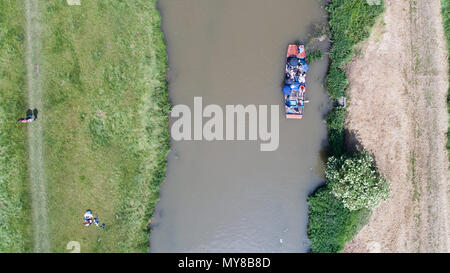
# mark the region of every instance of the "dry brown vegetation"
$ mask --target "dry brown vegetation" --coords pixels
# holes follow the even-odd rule
[[[347,137],[347,141],[352,141],[351,145],[358,144],[373,153],[380,171],[391,183],[391,198],[375,209],[369,222],[346,248],[345,252],[448,252],[449,242],[448,223],[448,163],[446,147],[447,118],[446,101],[448,86],[448,74],[446,48],[442,24],[440,0],[415,0],[403,1],[385,0],[386,11],[373,30],[369,39],[355,51],[361,53],[347,67],[349,82],[348,94],[350,102],[346,127],[352,137]]]

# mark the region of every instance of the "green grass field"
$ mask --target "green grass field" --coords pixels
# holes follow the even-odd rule
[[[26,68],[24,55],[25,49],[25,32],[24,27],[25,23],[23,6],[20,1],[12,0],[1,0],[0,5],[0,252],[27,252],[32,250],[31,231],[30,201],[29,196],[27,160],[28,160],[27,147],[27,131],[25,126],[16,122],[19,117],[23,117],[27,108],[26,83]]]
[[[154,0],[118,1],[82,1],[82,6],[69,6],[65,0],[39,1],[41,44],[39,73],[41,74],[44,105],[37,122],[43,122],[44,151],[43,155],[47,190],[47,201],[51,243],[51,252],[68,252],[66,246],[71,241],[79,241],[82,252],[148,252],[149,224],[156,203],[159,198],[159,187],[165,176],[166,156],[170,148],[168,128],[168,115],[170,110],[165,75],[167,60],[163,35],[160,29],[160,16]],[[25,51],[25,10],[23,1],[3,0],[0,4],[0,229],[0,252],[29,252],[33,250],[28,168],[27,125],[16,123],[17,118],[23,116],[29,106],[27,101]],[[84,227],[82,217],[87,208],[98,214],[100,222],[106,224],[105,231],[95,226]]]
[[[120,1],[83,1],[81,6],[68,6],[63,0],[44,1],[41,6],[42,25],[44,89],[44,106],[43,113],[45,148],[44,152],[48,190],[49,217],[52,251],[64,252],[68,241],[80,241],[82,252],[148,252],[149,230],[148,225],[158,197],[159,186],[165,176],[166,156],[170,147],[168,129],[168,114],[170,109],[165,78],[167,60],[163,35],[160,29],[160,16],[154,0]],[[92,209],[106,225],[104,232],[95,226],[85,227],[81,224],[85,209]]]

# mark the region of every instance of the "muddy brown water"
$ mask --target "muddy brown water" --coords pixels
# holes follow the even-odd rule
[[[327,66],[326,58],[313,64],[307,78],[307,97],[311,102],[306,106],[304,120],[285,120],[281,88],[287,44],[297,40],[306,40],[312,24],[324,22],[326,14],[318,0],[158,0],[158,6],[162,15],[163,30],[165,34],[170,67],[168,73],[170,99],[173,105],[184,104],[193,108],[194,96],[202,96],[204,105],[215,104],[223,106],[230,104],[280,105],[280,144],[278,150],[271,152],[260,152],[260,141],[172,141],[172,150],[168,157],[167,177],[161,189],[160,200],[153,216],[150,252],[305,252],[309,247],[306,231],[307,223],[307,197],[323,180],[323,163],[320,153],[326,140],[326,125],[323,120],[327,109],[328,101],[325,91],[321,85]]]

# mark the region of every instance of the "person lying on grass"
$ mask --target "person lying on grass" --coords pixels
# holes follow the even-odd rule
[[[30,123],[37,119],[37,110],[36,108],[33,112],[31,109],[28,109],[26,113],[26,118],[20,118],[16,121],[20,122],[25,123]]]

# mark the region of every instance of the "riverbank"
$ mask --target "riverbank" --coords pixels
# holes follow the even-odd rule
[[[375,28],[367,42],[359,46],[360,56],[348,66],[350,106],[346,126],[358,144],[373,153],[381,173],[391,181],[391,198],[375,209],[369,222],[346,248],[345,252],[448,252],[448,158],[446,150],[448,120],[446,104],[448,89],[448,62],[439,0],[429,1],[422,0],[400,1],[386,0],[386,12]]]
[[[43,150],[46,179],[51,252],[65,252],[67,244],[72,240],[80,243],[81,252],[148,252],[149,222],[159,195],[159,186],[164,177],[169,146],[168,121],[169,105],[165,75],[167,60],[163,35],[160,29],[160,16],[155,1],[111,2],[82,1],[81,6],[70,6],[64,1],[47,1],[39,5],[39,15],[41,19],[42,63],[38,68],[42,76],[43,104],[38,121],[42,122],[44,135]],[[95,226],[87,227],[82,226],[82,217],[85,209],[90,209],[99,216],[100,223],[106,223],[104,231]]]
[[[166,165],[166,156],[169,150],[168,115],[170,108],[165,77],[167,61],[163,36],[160,27],[160,16],[154,1],[114,2],[109,3],[84,1],[81,6],[68,6],[60,1],[48,1],[41,8],[45,30],[42,36],[45,43],[43,48],[45,79],[45,115],[43,115],[46,132],[45,144],[49,197],[49,212],[53,251],[62,252],[69,241],[80,241],[82,252],[148,252],[149,224],[156,203],[159,197],[159,187],[164,178]],[[104,232],[95,226],[86,228],[80,223],[85,209],[92,209],[106,225]]]
[[[335,0],[330,2],[326,7],[329,14],[329,25],[331,37],[330,63],[326,80],[327,84],[327,90],[332,101],[333,107],[327,118],[329,147],[328,148],[329,164],[332,159],[343,156],[351,160],[359,160],[352,155],[354,151],[345,147],[345,140],[349,138],[346,134],[344,123],[347,116],[347,109],[339,105],[338,100],[347,95],[347,89],[348,79],[346,73],[346,65],[360,53],[353,47],[369,37],[370,31],[377,19],[384,9],[382,1],[371,1],[375,4],[369,4],[364,1]],[[312,252],[339,252],[343,250],[346,243],[351,240],[368,220],[370,216],[371,210],[367,208],[349,210],[344,203],[333,194],[329,178],[325,184],[308,197],[309,213],[308,234]],[[370,166],[371,170],[377,171],[375,166]]]
[[[24,117],[27,108],[25,50],[25,26],[24,7],[22,2],[14,0],[6,0],[0,2],[0,57],[0,84],[1,88],[0,97],[0,196],[0,252],[32,252],[31,221],[31,216],[29,192],[29,184],[27,162],[28,158],[26,137],[27,133],[26,125],[17,123],[16,120],[20,117]]]

